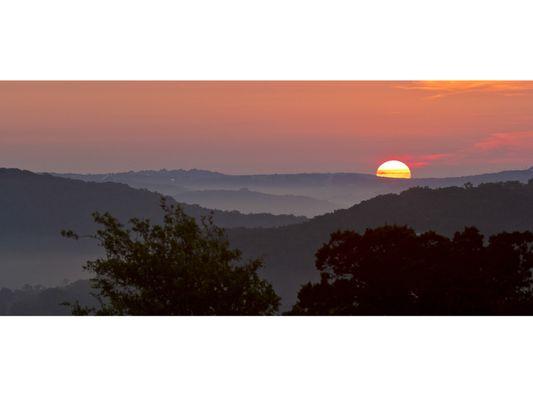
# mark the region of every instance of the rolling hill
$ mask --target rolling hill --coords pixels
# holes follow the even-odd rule
[[[176,194],[173,197],[178,201],[182,203],[193,204],[208,208],[214,208],[228,211],[235,210],[246,213],[255,213],[260,212],[273,214],[277,215],[282,214],[291,214],[302,215],[308,217],[312,217],[330,212],[342,207],[325,200],[318,200],[307,196],[291,195],[275,195],[254,191],[244,188],[239,190],[207,190],[187,191]]]
[[[289,214],[314,216],[313,212],[305,213],[299,206],[298,202],[283,196],[304,196],[308,201],[323,202],[317,210],[330,211],[334,209],[350,207],[355,204],[382,194],[397,193],[412,187],[425,186],[433,188],[453,186],[461,186],[468,182],[476,185],[482,183],[510,181],[526,182],[533,177],[533,167],[528,169],[467,176],[443,178],[417,178],[406,180],[386,179],[367,174],[355,173],[308,173],[288,174],[232,175],[194,169],[188,170],[133,171],[121,173],[80,175],[76,174],[60,175],[88,181],[99,182],[117,182],[124,183],[136,188],[144,188],[160,192],[178,199],[186,199],[211,208],[232,209],[244,212],[275,212],[277,207]],[[265,203],[265,199],[257,195],[255,199],[249,194],[239,190],[243,188],[280,198],[269,197],[272,207]],[[214,196],[214,192],[225,191]]]
[[[91,216],[94,211],[109,212],[124,222],[133,217],[149,218],[154,221],[161,221],[160,195],[146,190],[134,189],[124,184],[114,183],[93,183],[12,169],[0,169],[0,285],[16,287],[26,283],[33,284],[58,285],[64,278],[73,280],[84,276],[80,268],[83,262],[98,252],[92,242],[73,242],[60,237],[61,229],[72,229],[80,233],[93,233],[95,228]],[[215,223],[223,227],[270,227],[302,222],[306,218],[287,215],[275,216],[268,214],[246,214],[215,210],[213,216]],[[211,210],[192,205],[183,205],[184,211],[196,219],[209,214]]]
[[[338,230],[350,230],[363,231],[367,228],[390,224],[407,225],[420,232],[434,230],[443,234],[450,235],[466,226],[477,226],[484,234],[491,234],[503,231],[533,230],[533,181],[528,184],[514,182],[481,184],[477,187],[453,187],[434,189],[423,187],[412,188],[399,194],[382,195],[349,208],[314,218],[302,224],[270,229],[229,229],[228,234],[233,245],[243,250],[245,255],[251,257],[264,256],[267,267],[264,271],[265,276],[272,281],[276,289],[287,304],[293,304],[299,286],[303,283],[318,277],[314,267],[314,255],[320,246],[327,241],[331,232]]]
[[[160,201],[161,195],[147,190],[134,189],[124,184],[110,182],[104,183],[85,182],[80,180],[62,178],[50,175],[12,169],[0,169],[0,218],[2,222],[0,229],[0,235],[7,233],[55,234],[67,224],[78,230],[90,229],[92,225],[90,216],[93,211],[110,212],[122,220],[126,220],[134,216],[158,220],[161,216]],[[196,218],[213,213],[215,223],[223,227],[270,227],[302,222],[306,218],[289,215],[247,214],[208,209],[193,205],[181,204],[185,212]]]
[[[264,256],[266,267],[261,273],[274,284],[286,307],[293,303],[300,284],[318,278],[314,266],[314,252],[328,239],[331,232],[340,229],[362,230],[386,224],[406,224],[421,232],[430,230],[449,235],[468,226],[477,226],[482,232],[489,234],[507,230],[533,230],[533,181],[527,184],[517,182],[483,183],[478,186],[436,188],[420,187],[408,189],[399,194],[381,195],[343,210],[339,210],[307,220],[290,217],[284,220],[265,214],[271,227],[258,227],[257,215],[247,215],[220,211],[215,213],[215,221],[226,228],[231,243],[244,251],[245,256],[252,257]],[[56,235],[61,228],[70,228],[82,232],[94,229],[89,217],[92,210],[109,211],[123,220],[133,216],[156,218],[161,215],[158,207],[159,195],[148,191],[135,189],[123,184],[111,183],[92,183],[15,170],[0,170],[0,242],[0,286],[18,287],[25,283],[51,286],[60,284],[65,278],[72,280],[84,278],[80,268],[83,262],[97,254],[99,250],[86,243],[65,240]],[[209,210],[192,205],[187,212],[197,217]],[[524,172],[522,180],[528,177],[528,172]],[[479,180],[495,178],[482,176]],[[468,182],[474,179],[462,178]]]

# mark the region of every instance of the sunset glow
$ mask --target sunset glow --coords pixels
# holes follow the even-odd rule
[[[104,172],[151,169],[196,168],[236,174],[258,173],[347,172],[376,173],[376,160],[401,159],[416,171],[416,178],[466,175],[508,169],[530,168],[533,164],[533,81],[473,81],[355,81],[347,82],[301,81],[129,82],[13,82],[0,82],[0,165],[39,171],[74,172]]]
[[[411,172],[408,166],[404,163],[400,161],[394,160],[390,160],[380,165],[376,173],[376,176],[386,178],[407,179],[411,179]]]

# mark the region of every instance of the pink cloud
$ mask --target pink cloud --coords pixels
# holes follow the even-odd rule
[[[527,150],[528,151],[533,150],[533,132],[521,132],[499,133],[492,134],[488,137],[474,144],[475,149],[481,152],[490,152],[499,151],[510,152]]]
[[[448,159],[453,155],[450,153],[433,153],[431,154],[421,155],[413,157],[409,160],[409,164],[413,167],[419,167],[417,168],[428,166],[436,161]]]
[[[469,146],[452,152],[444,153],[435,153],[416,155],[405,155],[399,158],[406,161],[409,166],[416,168],[423,168],[438,165],[470,165],[473,163],[494,164],[516,164],[516,160],[525,160],[533,166],[533,131],[522,131],[520,132],[504,132],[491,134],[473,143]]]

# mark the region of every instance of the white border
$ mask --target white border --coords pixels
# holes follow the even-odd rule
[[[531,43],[533,31],[531,2],[516,0],[499,1],[483,0],[402,0],[343,1],[289,0],[252,1],[248,0],[145,1],[131,0],[93,0],[87,3],[68,0],[5,0],[0,3],[0,27],[1,49],[0,77],[4,79],[73,80],[78,79],[233,80],[378,79],[530,79],[533,66]]]
[[[61,399],[136,398],[233,399],[354,399],[456,399],[529,398],[532,318],[193,318],[90,319],[70,318],[1,318],[1,394],[9,399],[46,398]],[[221,79],[335,79],[533,79],[531,1],[448,1],[378,0],[368,1],[214,0],[178,1],[94,0],[82,3],[69,0],[17,0],[0,2],[0,79],[108,79],[206,80]]]
[[[103,398],[144,399],[184,398],[189,399],[351,399],[358,395],[366,399],[474,399],[530,398],[530,362],[533,352],[530,345],[533,322],[531,318],[203,318],[4,318],[0,319],[2,334],[1,392],[11,399],[43,398],[92,400]]]

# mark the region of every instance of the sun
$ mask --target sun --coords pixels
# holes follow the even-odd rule
[[[389,160],[379,166],[376,173],[376,176],[381,177],[387,178],[391,178],[410,179],[411,177],[411,172],[408,166],[404,163],[400,161],[396,160]]]

